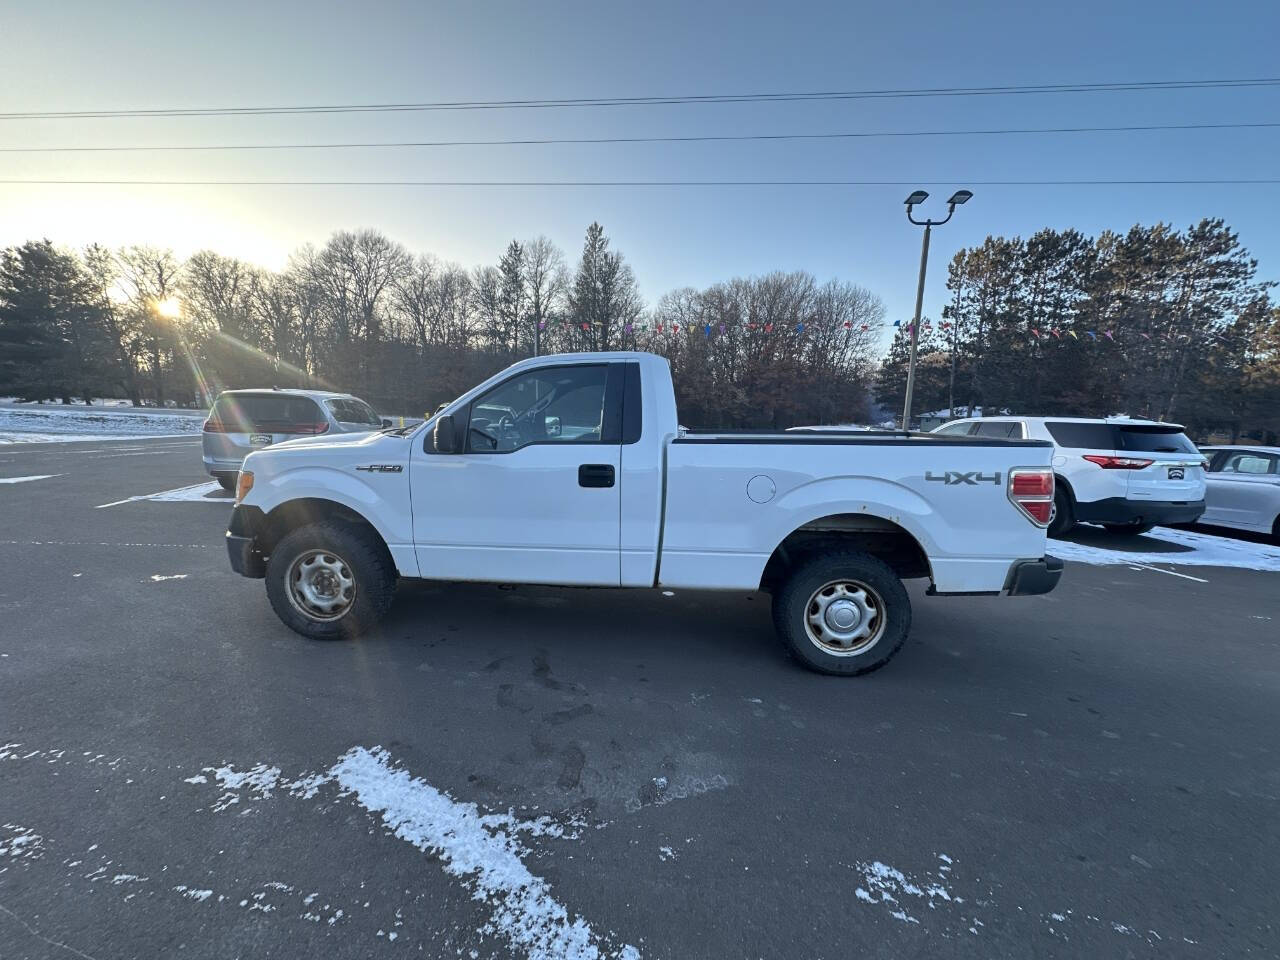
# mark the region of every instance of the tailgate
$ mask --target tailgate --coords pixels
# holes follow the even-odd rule
[[[1203,500],[1205,491],[1204,459],[1179,426],[1144,424],[1140,425],[1118,424],[1116,428],[1117,455],[1151,460],[1148,466],[1127,472],[1127,498],[1135,500],[1193,502]]]

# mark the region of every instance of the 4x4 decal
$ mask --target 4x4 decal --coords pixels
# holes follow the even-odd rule
[[[940,475],[935,474],[931,471],[926,471],[925,480],[931,482],[938,482],[950,485],[958,485],[962,484],[975,485],[983,483],[990,483],[998,486],[1002,480],[999,472],[988,474],[980,472],[969,472],[947,471]]]

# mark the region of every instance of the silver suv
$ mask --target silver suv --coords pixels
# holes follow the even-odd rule
[[[226,391],[219,395],[203,428],[203,461],[206,471],[229,491],[234,490],[242,460],[253,450],[305,436],[363,433],[391,426],[391,422],[380,418],[366,402],[348,394],[288,389]]]

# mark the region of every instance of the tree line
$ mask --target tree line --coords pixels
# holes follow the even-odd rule
[[[1197,434],[1253,435],[1274,442],[1280,429],[1280,310],[1270,297],[1271,283],[1258,280],[1257,264],[1223,220],[1207,219],[1182,231],[1163,223],[1089,237],[1075,230],[1042,230],[1027,239],[990,236],[981,246],[959,250],[948,267],[948,302],[936,322],[920,325],[914,410],[949,410],[1092,416],[1120,414],[1186,423]],[[878,374],[876,392],[885,405],[901,404],[906,377],[910,325],[901,324]]]
[[[805,272],[777,273],[673,291],[646,307],[631,268],[598,224],[592,223],[574,265],[547,237],[509,244],[496,263],[468,269],[430,254],[415,254],[376,230],[336,232],[323,246],[303,246],[276,272],[206,249],[181,262],[170,250],[152,247],[63,249],[43,239],[0,251],[0,395],[60,401],[125,396],[135,404],[206,405],[222,389],[262,386],[333,388],[361,395],[382,412],[421,415],[504,366],[534,353],[647,349],[671,359],[682,417],[691,426],[772,426],[861,420],[868,416],[877,340],[883,327],[884,307],[876,295],[850,282],[820,282]]]

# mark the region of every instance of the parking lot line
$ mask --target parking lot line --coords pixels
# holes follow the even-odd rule
[[[0,478],[0,484],[14,484],[53,478],[63,475],[61,473],[56,475],[36,475],[19,477],[5,478]]]
[[[192,501],[205,500],[203,496],[192,495],[199,490],[211,492],[218,487],[217,483],[205,482],[143,495],[137,495],[95,506],[96,510],[136,501],[158,499]],[[229,499],[215,499],[208,501],[222,503],[229,502]]]
[[[1158,572],[1202,583],[1208,583],[1209,581],[1205,579],[1140,563],[1134,563],[1133,566],[1143,569]]]

